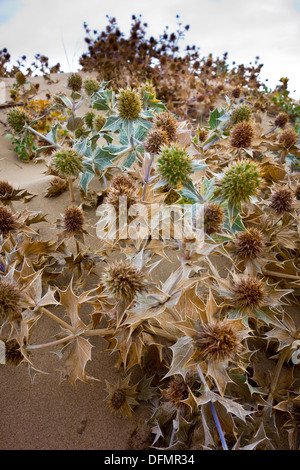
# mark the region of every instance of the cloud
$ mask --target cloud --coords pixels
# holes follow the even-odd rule
[[[76,70],[79,56],[88,49],[84,39],[83,21],[87,22],[91,29],[102,30],[107,24],[106,14],[116,17],[122,31],[127,34],[130,28],[132,14],[142,14],[142,20],[148,23],[148,34],[156,36],[162,33],[167,24],[172,31],[177,29],[176,14],[180,15],[181,23],[190,25],[190,29],[186,34],[185,44],[200,46],[200,54],[206,56],[211,52],[215,56],[222,56],[226,50],[229,54],[229,61],[247,64],[258,56],[263,64],[262,76],[269,79],[269,83],[274,87],[282,76],[288,76],[290,80],[290,90],[296,89],[300,68],[300,10],[297,6],[300,0],[152,0],[148,1],[134,0],[127,2],[120,0],[111,0],[107,2],[99,0],[53,0],[49,2],[37,0],[22,0],[23,8],[19,10],[4,23],[0,24],[0,36],[6,40],[2,47],[7,47],[13,59],[25,54],[29,57],[38,52],[49,56],[51,65],[61,61],[63,71]]]

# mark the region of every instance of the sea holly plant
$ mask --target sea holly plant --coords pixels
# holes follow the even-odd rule
[[[66,81],[66,91],[54,97],[55,116],[45,126],[44,117],[33,114],[39,103],[14,110],[8,119],[15,136],[31,135],[39,144],[34,154],[46,163],[53,178],[45,196],[54,198],[59,208],[56,223],[48,222],[44,214],[21,209],[23,201],[30,205],[32,195],[3,179],[0,183],[0,304],[1,340],[5,346],[5,359],[8,366],[27,367],[31,377],[40,372],[36,366],[39,352],[56,353],[62,380],[90,383],[103,378],[103,371],[91,379],[87,366],[101,348],[93,339],[100,338],[106,342],[106,350],[114,356],[119,377],[112,383],[104,377],[107,395],[103,406],[126,419],[134,419],[137,407],[147,405],[147,419],[136,427],[128,442],[130,448],[187,449],[269,449],[283,446],[273,429],[277,419],[287,425],[290,446],[298,446],[298,406],[299,330],[297,320],[299,305],[299,216],[300,180],[296,165],[299,149],[291,114],[283,114],[260,89],[255,67],[232,70],[228,78],[226,62],[208,57],[200,59],[192,49],[189,58],[181,59],[176,50],[177,38],[166,32],[165,43],[158,56],[156,40],[137,39],[139,49],[132,55],[136,35],[141,32],[137,18],[131,41],[121,40],[114,21],[100,42],[102,50],[90,39],[95,55],[82,60],[86,67],[98,59],[102,65],[97,80],[85,78],[82,72],[71,74]],[[123,58],[135,57],[142,61],[130,60],[116,82],[108,71],[114,66],[107,51],[121,50]],[[55,336],[50,338],[42,320],[45,316],[55,329]],[[61,194],[69,185],[71,204],[66,206]],[[147,53],[158,62],[153,71]],[[83,103],[90,107],[83,113]],[[44,239],[44,232],[54,235]],[[79,182],[79,191],[72,187]]]

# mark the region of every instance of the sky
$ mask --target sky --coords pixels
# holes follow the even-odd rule
[[[25,54],[30,62],[36,52],[49,57],[50,66],[60,62],[63,72],[78,71],[78,58],[87,50],[87,45],[84,41],[85,34],[83,26],[84,20],[94,30],[101,32],[107,24],[107,15],[115,17],[122,32],[129,34],[132,14],[142,15],[142,21],[148,23],[147,36],[159,36],[168,24],[170,32],[177,29],[177,14],[183,26],[188,24],[190,28],[182,45],[195,45],[200,48],[200,55],[206,57],[210,52],[215,57],[222,57],[224,52],[228,52],[228,62],[231,67],[233,61],[247,66],[250,62],[254,63],[255,57],[259,56],[259,62],[264,64],[260,76],[272,90],[278,84],[281,77],[288,77],[291,96],[300,99],[300,0],[120,0],[0,0],[0,49],[7,48],[12,58],[11,63]]]

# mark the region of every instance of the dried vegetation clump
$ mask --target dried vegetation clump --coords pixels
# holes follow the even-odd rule
[[[108,18],[107,28],[99,34],[85,26],[87,49],[79,61],[83,69],[66,80],[66,93],[39,100],[30,79],[34,69],[24,70],[24,58],[8,72],[9,52],[0,50],[0,75],[16,77],[10,95],[15,107],[7,113],[8,136],[22,161],[43,160],[53,178],[46,196],[59,203],[62,193],[69,189],[71,201],[53,227],[41,211],[30,211],[31,193],[17,189],[1,175],[0,190],[0,304],[1,340],[5,344],[7,366],[28,367],[31,377],[40,372],[36,364],[40,351],[56,352],[60,366],[60,381],[94,383],[86,365],[100,352],[92,345],[95,336],[105,340],[108,351],[116,353],[120,379],[115,383],[106,382],[107,399],[103,406],[121,417],[132,419],[138,406],[151,405],[151,416],[133,432],[128,441],[129,449],[262,449],[300,449],[299,419],[300,353],[299,305],[300,301],[300,214],[299,209],[300,189],[299,106],[290,98],[285,78],[273,92],[260,83],[261,64],[229,67],[226,58],[201,57],[198,48],[189,46],[182,57],[178,43],[189,29],[180,23],[175,34],[166,29],[159,39],[146,37],[147,25],[134,15],[129,38],[122,33],[114,18]],[[43,316],[56,325],[57,335],[37,344]],[[38,55],[36,61],[46,78],[60,67],[50,68],[46,57]],[[84,116],[77,113],[84,101],[90,109]],[[40,235],[40,226],[47,227],[48,239]],[[83,76],[97,71],[97,80]]]

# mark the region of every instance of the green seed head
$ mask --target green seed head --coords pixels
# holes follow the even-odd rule
[[[20,86],[24,85],[26,81],[26,77],[24,75],[21,71],[18,71],[15,76],[16,81],[19,86]]]
[[[91,111],[92,112],[88,112],[85,116],[85,122],[87,126],[91,129],[93,128],[93,123],[95,116],[95,114]]]
[[[166,180],[171,187],[175,187],[178,183],[187,181],[189,177],[193,170],[191,159],[188,155],[185,150],[180,147],[176,144],[172,144],[171,146],[166,146],[162,147],[158,161],[157,165],[158,171],[161,177]]]
[[[106,118],[102,115],[100,114],[94,118],[93,124],[94,130],[96,130],[98,132],[101,130],[104,125],[106,121]]]
[[[77,177],[82,170],[82,158],[75,149],[66,148],[58,150],[53,157],[53,162],[56,169],[63,175]]]
[[[132,90],[130,87],[125,89],[120,89],[117,98],[117,108],[119,112],[119,116],[124,119],[131,120],[138,119],[142,110],[142,103],[140,98],[136,90]]]
[[[94,93],[98,91],[100,87],[99,83],[97,81],[90,78],[87,78],[83,83],[83,85],[84,89],[88,96],[90,96]]]
[[[28,120],[30,120],[28,115],[23,109],[18,107],[11,110],[8,115],[7,120],[7,121],[9,125],[16,133],[20,133],[23,129],[24,125],[30,121]]]
[[[228,200],[234,204],[239,205],[243,202],[248,202],[251,196],[255,196],[257,193],[261,185],[261,177],[259,168],[257,163],[245,159],[228,167],[220,184],[221,188],[221,194],[224,199]]]
[[[231,117],[230,119],[232,124],[234,125],[240,122],[244,121],[248,121],[250,120],[252,115],[252,111],[249,106],[245,105],[241,105],[237,107],[232,111]]]
[[[76,73],[72,73],[68,80],[67,84],[68,88],[72,89],[72,91],[77,92],[81,90],[82,86],[82,79],[80,75]]]

